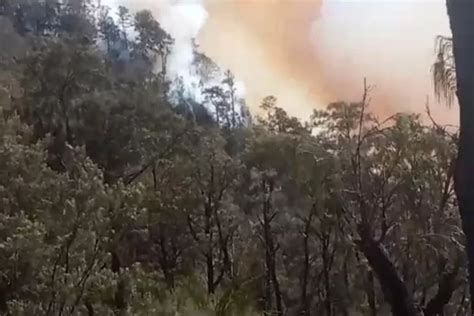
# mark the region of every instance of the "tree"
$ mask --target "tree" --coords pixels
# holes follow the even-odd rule
[[[37,313],[48,315],[67,313],[73,315],[93,311],[103,298],[92,293],[108,287],[112,288],[116,276],[104,269],[109,260],[108,253],[111,246],[121,233],[121,228],[129,226],[135,216],[139,213],[135,200],[137,191],[132,189],[106,187],[103,183],[100,170],[78,150],[72,151],[69,172],[60,175],[46,165],[46,157],[43,144],[35,142],[30,129],[20,123],[18,117],[8,119],[2,118],[1,130],[2,172],[2,210],[0,216],[1,254],[2,276],[0,280],[0,311],[7,314],[28,314]],[[22,192],[21,196],[14,192]]]
[[[418,315],[466,315],[469,290],[462,258],[463,236],[453,187],[454,159],[457,138],[436,123],[427,124],[416,115],[398,113],[381,122],[367,110],[367,92],[362,102],[338,102],[316,111],[307,122],[291,116],[271,96],[262,100],[263,115],[252,122],[237,92],[237,84],[230,71],[223,73],[210,58],[196,51],[190,72],[202,79],[204,101],[190,99],[183,81],[166,79],[166,57],[172,48],[172,40],[147,10],[131,19],[126,8],[120,8],[117,22],[89,0],[54,1],[0,0],[0,37],[13,46],[0,52],[0,314],[83,315],[262,315]],[[443,84],[453,79],[450,38],[437,42],[442,51],[437,61],[438,94],[444,97]],[[116,59],[104,49],[108,38],[111,51],[125,40],[131,49]],[[137,37],[126,36],[128,29],[135,28]]]
[[[100,35],[103,40],[105,40],[108,55],[111,54],[112,47],[115,43],[119,41],[120,37],[120,32],[119,28],[115,23],[113,19],[109,14],[109,7],[102,7],[99,9],[98,30]]]
[[[72,40],[67,40],[52,43],[43,47],[34,54],[30,55],[24,64],[24,74],[22,80],[22,86],[27,90],[19,101],[18,106],[19,112],[28,123],[33,125],[36,137],[41,138],[48,134],[54,136],[51,151],[51,156],[58,169],[62,169],[60,161],[66,142],[73,146],[82,145],[78,132],[79,125],[77,124],[81,119],[81,108],[83,104],[84,97],[99,90],[106,81],[104,63],[97,53],[94,47],[83,45]]]
[[[471,124],[474,117],[474,92],[472,88],[474,84],[474,61],[472,57],[474,53],[474,1],[465,1],[447,0],[447,8],[452,34],[452,44],[443,44],[446,40],[441,41],[438,63],[435,67],[435,83],[449,100],[451,92],[456,92],[460,110],[460,124],[458,154],[456,162],[456,170],[454,179],[456,193],[458,200],[463,230],[466,237],[466,251],[468,263],[472,311],[474,315],[474,185],[474,166],[471,162],[474,158],[474,129]],[[441,53],[448,51],[448,62],[444,62],[446,54]],[[449,58],[451,49],[454,63]]]
[[[123,6],[119,6],[118,13],[118,18],[119,18],[118,22],[120,29],[121,34],[123,38],[125,44],[125,48],[128,50],[129,46],[129,42],[128,37],[129,28],[133,25],[132,22],[132,18],[128,9],[129,8],[127,8]]]
[[[137,51],[145,57],[152,60],[152,65],[154,65],[154,59],[159,58],[158,62],[159,62],[161,68],[159,72],[164,78],[166,75],[167,58],[170,52],[173,41],[170,35],[165,32],[161,27],[158,21],[156,21],[150,11],[145,10],[138,12],[135,16],[135,29],[138,34],[138,41],[136,45]]]
[[[235,220],[233,215],[227,210],[232,207],[232,198],[231,193],[237,179],[237,162],[227,155],[223,149],[223,139],[218,135],[212,135],[211,131],[208,136],[203,137],[193,156],[197,165],[191,165],[192,170],[190,174],[192,180],[191,193],[196,199],[188,211],[188,222],[189,230],[202,254],[205,269],[207,289],[210,294],[214,294],[219,286],[226,281],[230,281],[234,278],[233,263],[234,258],[230,255],[235,233]]]

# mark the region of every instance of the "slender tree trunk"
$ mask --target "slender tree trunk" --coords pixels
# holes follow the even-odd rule
[[[453,49],[456,67],[457,89],[457,93],[460,109],[460,129],[458,153],[455,175],[455,189],[458,201],[463,230],[466,237],[466,250],[468,261],[468,267],[470,287],[471,305],[471,314],[474,314],[474,306],[473,302],[474,296],[474,1],[470,0],[447,0],[447,5],[453,39]]]
[[[274,287],[275,294],[275,298],[277,310],[277,315],[283,315],[283,307],[282,296],[281,292],[278,278],[276,272],[275,256],[273,256],[272,269],[272,279]]]
[[[235,128],[236,126],[236,120],[235,103],[235,95],[234,88],[235,87],[231,86],[231,102],[232,120],[232,128]]]
[[[321,239],[322,250],[323,270],[324,283],[325,295],[325,301],[324,303],[326,312],[326,316],[332,316],[332,302],[330,273],[331,267],[329,262],[330,258],[329,249],[329,235],[323,232]]]
[[[221,251],[223,258],[223,268],[229,279],[233,279],[232,263],[231,258],[229,252],[229,241],[231,236],[227,234],[224,234],[219,214],[219,208],[220,200],[218,203],[214,203],[214,209],[213,211],[215,219],[218,234],[220,251]]]
[[[272,302],[272,298],[271,281],[271,277],[267,267],[269,266],[268,259],[268,255],[266,258],[266,262],[265,285],[265,301],[264,308],[265,312],[269,312],[271,313],[273,307]]]
[[[309,265],[308,244],[308,238],[306,235],[304,238],[304,250],[305,256],[303,270],[303,274],[301,288],[301,312],[299,312],[303,315],[308,315],[309,313],[309,307],[308,300],[307,289],[309,270]]]
[[[267,294],[270,294],[266,299],[271,302],[271,287],[273,287],[273,293],[275,297],[275,301],[277,310],[277,315],[283,315],[283,307],[281,291],[276,271],[276,248],[271,229],[271,222],[274,215],[271,214],[271,196],[274,188],[271,182],[267,185],[265,179],[262,184],[262,188],[265,195],[263,206],[263,228],[265,247],[266,274],[267,276]],[[268,287],[269,283],[272,286]],[[270,291],[268,291],[269,287]]]
[[[300,315],[310,315],[310,307],[308,295],[308,287],[310,264],[309,238],[309,231],[311,226],[312,218],[312,212],[308,218],[305,226],[305,230],[303,236],[303,247],[304,255],[303,270],[301,284],[301,308]]]
[[[124,311],[126,308],[127,304],[126,300],[125,287],[125,280],[122,278],[121,273],[121,265],[120,261],[119,256],[115,250],[111,253],[111,271],[119,275],[119,280],[117,286],[117,290],[116,290],[114,299],[115,307],[120,311]]]
[[[207,247],[206,258],[207,280],[208,294],[214,294],[215,290],[214,271],[214,266],[213,239],[213,235],[211,229],[211,210],[209,205],[206,205],[205,210],[205,234],[207,238]]]
[[[159,250],[159,263],[161,267],[165,280],[166,284],[169,289],[174,289],[174,275],[172,269],[173,269],[173,265],[170,253],[168,249],[168,245],[164,226],[163,224],[159,224],[159,234],[158,238]]]
[[[377,316],[376,299],[375,295],[374,282],[374,278],[373,273],[374,272],[370,271],[367,274],[367,285],[366,291],[367,295],[367,299],[370,310],[370,316]]]
[[[349,272],[352,268],[349,267],[350,265],[349,261],[350,253],[348,250],[344,257],[343,269],[344,277],[344,283],[347,295],[352,287],[351,284],[349,277],[351,273]],[[344,305],[344,309],[343,316],[349,316],[350,314],[349,310],[351,305],[351,302],[346,302]]]

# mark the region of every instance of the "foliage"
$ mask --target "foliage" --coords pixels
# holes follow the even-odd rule
[[[444,98],[450,106],[454,100],[456,89],[456,75],[454,61],[452,42],[452,39],[444,36],[437,36],[436,43],[437,57],[435,62],[432,67],[433,80],[435,93],[438,99]]]
[[[426,125],[417,115],[397,114],[381,122],[367,110],[366,101],[353,103],[338,102],[316,112],[304,123],[279,107],[274,96],[262,100],[263,115],[252,122],[237,96],[233,74],[227,71],[222,82],[201,92],[206,97],[189,112],[180,106],[189,104],[182,99],[174,107],[168,91],[174,81],[166,76],[166,58],[174,42],[148,11],[138,12],[134,20],[128,10],[121,6],[115,20],[111,10],[87,1],[9,1],[0,3],[0,17],[9,23],[8,37],[18,39],[16,48],[25,58],[0,64],[9,74],[1,77],[0,154],[0,314],[14,315],[386,315],[394,306],[393,278],[408,298],[428,315],[465,315],[467,310],[463,238],[452,185],[456,139],[438,126]],[[194,52],[202,64],[199,70],[210,77],[217,67],[205,54]],[[390,281],[379,272],[380,263],[385,265]],[[138,37],[129,36],[133,28]]]

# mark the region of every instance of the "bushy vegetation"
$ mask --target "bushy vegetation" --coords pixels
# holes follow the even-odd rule
[[[452,186],[457,137],[438,125],[427,125],[416,115],[398,114],[381,121],[369,112],[365,96],[360,102],[331,104],[303,122],[287,114],[271,96],[262,100],[262,117],[251,120],[241,100],[236,99],[232,74],[228,71],[222,84],[204,90],[205,100],[200,104],[173,87],[180,82],[166,77],[166,57],[174,42],[147,10],[133,16],[122,6],[117,13],[83,0],[56,1],[5,0],[0,2],[0,106],[0,314],[16,315],[386,315],[400,307],[399,301],[411,301],[423,315],[467,315],[468,306],[463,237]],[[196,50],[196,62],[214,69],[214,62]],[[129,35],[135,29],[136,39]]]

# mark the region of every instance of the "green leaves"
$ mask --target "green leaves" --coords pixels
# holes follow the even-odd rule
[[[207,84],[202,104],[187,99],[182,86],[171,90],[166,77],[166,59],[174,42],[148,10],[139,12],[133,18],[127,9],[120,6],[116,22],[109,10],[84,0],[69,1],[61,5],[49,0],[37,3],[9,1],[0,7],[6,19],[6,32],[21,31],[5,38],[19,39],[28,58],[1,63],[0,102],[7,105],[0,113],[0,314],[20,315],[254,315],[278,311],[285,315],[351,315],[388,314],[385,284],[379,284],[372,271],[374,260],[361,254],[362,237],[369,238],[369,243],[406,285],[410,296],[425,306],[450,275],[464,285],[461,250],[463,243],[452,185],[453,159],[456,139],[439,126],[426,125],[418,115],[396,114],[381,122],[361,102],[337,102],[314,112],[307,122],[291,116],[271,96],[264,99],[261,106],[263,113],[252,125],[237,94],[235,78],[229,70],[217,87],[211,84],[219,67],[205,55],[195,52],[194,66]],[[446,314],[463,313],[463,286],[454,289],[451,301],[444,305]],[[442,59],[449,59],[449,43],[444,43]],[[181,108],[171,107],[170,94],[180,104]],[[18,21],[16,14],[25,13],[25,21]],[[137,38],[128,37],[134,27]],[[40,22],[32,28],[30,21]]]

